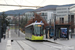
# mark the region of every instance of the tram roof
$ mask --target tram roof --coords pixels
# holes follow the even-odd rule
[[[26,26],[27,27],[32,25],[39,24],[44,25],[44,23],[32,23]]]

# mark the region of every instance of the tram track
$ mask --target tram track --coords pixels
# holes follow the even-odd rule
[[[24,49],[19,42],[16,41],[18,45],[19,45],[22,50],[24,50]]]
[[[21,41],[16,41],[21,48],[22,50],[27,50],[27,48],[30,48],[28,50],[38,50],[36,46],[37,46],[41,44],[42,46],[47,46],[47,47],[55,50],[62,50],[62,49],[65,50],[68,49],[68,50],[74,50],[70,48],[68,46],[59,45],[59,44],[52,43],[50,44],[50,42],[43,42],[42,41],[40,42],[40,41],[39,42],[37,41],[37,42],[28,41],[30,42],[22,40]],[[36,44],[34,47],[32,44]],[[64,47],[67,47],[67,48]],[[37,44],[39,44],[37,45]],[[26,48],[26,47],[28,47]]]
[[[31,42],[47,42],[60,45],[63,45],[55,42],[54,42],[46,40],[36,40]],[[31,41],[31,40],[30,39],[30,41]]]
[[[47,43],[43,43],[43,45],[45,45],[49,47],[52,47],[56,49],[61,50],[62,47],[58,47],[53,45],[48,45]]]
[[[43,40],[43,42],[46,42],[56,44],[61,45],[63,44],[61,44],[54,42],[46,40]],[[65,45],[63,45],[63,46],[64,46]]]
[[[47,43],[44,44],[44,45],[54,48],[58,50],[74,50],[74,47],[66,46],[62,46],[50,45]]]
[[[62,45],[60,44],[49,41],[45,40],[42,41],[32,41],[34,42],[49,42],[47,43],[43,43],[41,44],[45,45],[49,47],[52,47],[58,50],[61,50],[62,46],[61,47],[57,47],[59,45]],[[46,45],[49,43],[56,44],[57,46],[51,45]],[[38,43],[38,44],[39,44],[40,43]]]
[[[37,49],[31,46],[33,44],[29,45],[28,43],[24,41],[23,42],[31,47],[35,50],[37,50]],[[31,43],[38,44],[35,42],[33,42],[34,41],[28,40],[32,42]],[[51,47],[51,46],[43,44],[44,46]],[[38,43],[39,45],[41,43]],[[41,41],[37,41],[39,42]],[[39,48],[39,50],[40,50],[40,49]]]
[[[65,50],[68,49],[68,50],[74,50],[74,48],[72,46],[62,45],[63,44],[55,43],[55,42],[52,42],[47,40],[43,40],[43,41],[41,41],[42,42],[45,42],[41,44],[48,46],[48,47],[51,47],[57,49],[57,50],[62,50],[62,49],[64,50],[65,49]],[[45,43],[46,41],[47,43]],[[52,43],[51,45],[50,43]],[[37,41],[38,42],[38,41]],[[40,41],[39,41],[40,42]],[[52,45],[53,44],[53,45]]]
[[[37,49],[33,47],[24,41],[20,41],[23,43],[27,45],[33,49],[33,50],[37,50]],[[17,42],[22,49],[23,50],[24,50],[24,49],[21,44]],[[49,47],[53,47],[53,46],[45,44],[42,44],[48,46]],[[55,48],[59,50],[61,49],[57,48]],[[45,42],[47,42],[46,40]],[[30,40],[29,39],[29,41],[30,41]],[[40,41],[39,40],[39,42],[40,42]]]
[[[43,42],[47,42],[59,45],[64,46],[72,47],[72,46],[61,44],[54,42],[46,40]]]
[[[27,43],[26,43],[23,41],[18,42],[20,41],[16,41],[18,45],[19,45],[22,50],[27,50],[23,47],[25,46],[21,46],[23,45],[19,42],[23,42],[22,43],[27,45],[34,50],[38,50]]]
[[[38,50],[27,43],[23,41],[23,43],[27,44],[27,45],[35,50]]]

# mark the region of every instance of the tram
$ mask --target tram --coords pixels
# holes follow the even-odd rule
[[[44,35],[42,34],[44,34],[43,30],[44,24],[39,22],[39,23],[34,22],[36,23],[31,23],[31,24],[25,27],[25,39],[36,40],[43,40]]]

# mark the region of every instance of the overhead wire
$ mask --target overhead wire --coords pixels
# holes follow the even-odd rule
[[[11,6],[22,7],[36,7],[34,8],[38,7],[37,8],[41,6],[27,6],[18,4],[18,3],[14,0],[13,1],[19,5],[11,5],[6,2],[6,0],[4,0],[6,4],[0,4],[0,6]],[[21,1],[22,1],[23,0],[21,0]]]
[[[13,0],[13,1],[19,5],[15,0]]]
[[[8,5],[6,1],[4,0],[4,2]],[[4,11],[0,9],[3,13]]]
[[[32,3],[27,0],[23,0],[26,1],[31,4],[36,6],[36,5]],[[45,2],[45,0],[43,0],[39,5],[43,2]],[[38,8],[37,6],[36,8]]]
[[[35,6],[36,6],[36,5],[32,3],[27,0],[23,0],[25,1]]]
[[[6,3],[5,7],[7,5],[11,6],[13,5],[9,5],[6,1],[6,0],[3,1]],[[12,0],[20,6],[19,10],[21,8],[20,4],[19,4],[14,0]],[[16,13],[18,12],[13,11]],[[21,1],[23,0],[19,0]],[[32,7],[33,7],[33,6],[32,5]],[[13,10],[14,10],[14,9],[13,8]]]
[[[39,4],[38,5],[44,4],[43,3],[47,0],[41,0],[43,1]]]
[[[27,1],[27,2],[33,4],[34,5],[36,5],[32,3],[26,0],[23,1]],[[19,4],[14,0],[13,1],[19,5],[21,4]],[[21,2],[22,0],[19,1]]]
[[[13,0],[14,2],[21,6],[22,5],[18,4],[15,0]],[[19,9],[21,8],[20,6]],[[21,1],[22,0],[20,0],[20,1]]]
[[[43,4],[46,0],[41,0],[43,1],[39,4],[37,6]],[[29,0],[23,0],[26,1],[29,3],[31,3],[31,4],[36,6],[35,4],[32,3],[28,1]],[[36,8],[37,8],[38,7],[36,7]]]
[[[8,5],[6,1],[7,0],[4,0],[7,5]]]
[[[15,1],[15,0],[12,0],[16,3],[20,6],[22,6]],[[18,8],[20,9],[21,7]]]
[[[22,5],[18,4],[15,0],[13,0],[14,2],[20,6],[21,9]],[[26,7],[40,7],[40,6],[26,6]],[[24,0],[20,0],[20,2]],[[29,3],[31,3],[32,4],[30,1]],[[35,5],[34,3],[33,5]],[[26,0],[28,2],[27,0]],[[25,0],[24,1],[25,1]]]
[[[4,0],[7,5],[9,4],[5,1],[7,0]],[[18,12],[13,11],[16,13]]]

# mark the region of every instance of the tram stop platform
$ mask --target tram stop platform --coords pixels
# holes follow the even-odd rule
[[[65,38],[60,38],[56,40],[52,39],[54,38],[48,39],[46,39],[44,34],[44,40],[47,40],[53,43],[56,43],[64,46],[68,46],[73,48],[74,50],[75,48],[75,37],[71,38],[69,35],[69,40]]]

